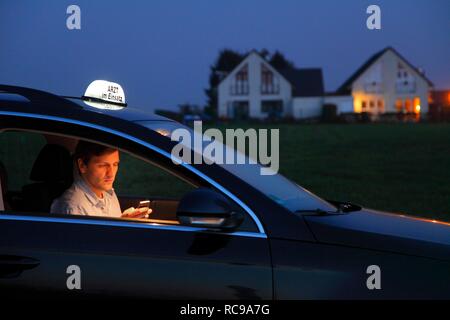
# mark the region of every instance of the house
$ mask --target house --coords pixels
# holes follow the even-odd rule
[[[256,51],[251,51],[241,62],[241,63],[222,79],[218,86],[218,114],[220,118],[237,119],[254,118],[258,119],[292,117],[298,119],[320,117],[322,113],[322,106],[326,100],[341,103],[341,99],[345,101],[350,109],[352,105],[352,98],[348,96],[346,100],[341,97],[324,97],[324,91],[322,70],[318,68],[301,69],[293,68],[286,68],[278,71]]]
[[[433,85],[420,70],[416,68],[391,47],[387,47],[371,57],[333,93],[324,93],[322,70],[318,68],[303,69],[291,68],[280,70],[276,69],[257,52],[253,51],[243,58],[240,64],[224,77],[218,85],[218,114],[220,118],[237,119],[257,118],[258,119],[290,117],[296,119],[319,118],[322,114],[324,105],[331,104],[336,106],[337,114],[367,112],[375,119],[382,113],[406,113],[418,117],[428,112],[428,96]]]
[[[351,94],[353,98],[354,104],[353,108],[354,112],[367,112],[375,116],[385,113],[405,113],[414,114],[418,116],[425,115],[428,111],[428,99],[429,93],[433,85],[431,81],[425,77],[424,73],[410,63],[395,50],[391,47],[387,47],[372,56],[353,74],[345,81],[337,91],[338,94]]]
[[[450,90],[431,90],[428,101],[429,103],[429,112],[430,120],[435,121],[450,121]]]
[[[431,107],[431,105],[445,109],[450,110],[450,90],[432,90],[429,96],[429,101]]]

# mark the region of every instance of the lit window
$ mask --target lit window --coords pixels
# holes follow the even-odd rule
[[[414,112],[416,113],[420,113],[421,106],[420,103],[420,99],[419,97],[415,97],[413,101],[414,105]]]
[[[405,109],[407,113],[409,113],[413,112],[413,108],[412,104],[411,99],[407,98],[405,101]]]
[[[403,110],[403,103],[402,99],[397,99],[395,104],[397,112],[402,112]]]
[[[384,105],[383,100],[378,100],[377,103],[378,110],[379,112],[383,112],[384,110]]]

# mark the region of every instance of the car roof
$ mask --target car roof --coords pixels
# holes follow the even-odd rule
[[[81,98],[75,97],[58,96],[44,91],[28,88],[16,86],[0,85],[0,107],[10,107],[16,111],[26,110],[28,112],[33,109],[40,114],[44,114],[51,115],[65,113],[69,116],[73,112],[85,114],[95,118],[95,114],[102,114],[128,121],[134,122],[139,121],[167,121],[174,122],[173,120],[136,108],[130,107],[126,107],[120,110],[99,109],[88,105]],[[33,104],[37,108],[32,108]]]
[[[117,110],[101,109],[90,106],[85,103],[85,101],[80,98],[72,97],[61,97],[73,102],[81,106],[85,110],[98,113],[105,114],[125,120],[130,121],[174,121],[167,118],[155,114],[150,112],[144,111],[140,109],[132,107],[124,107],[123,109]]]

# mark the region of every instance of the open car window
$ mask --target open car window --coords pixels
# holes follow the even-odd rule
[[[240,178],[261,192],[271,199],[287,209],[293,212],[297,211],[318,210],[331,212],[337,209],[334,205],[328,202],[290,180],[279,173],[272,175],[261,175],[262,164],[250,164],[246,155],[242,155],[246,160],[245,164],[218,164],[230,173]],[[175,122],[163,121],[136,121],[144,126],[161,134],[169,139],[173,131],[180,129],[184,129],[188,131],[194,136],[193,129]],[[231,151],[239,153],[239,150],[234,150],[225,144],[216,141],[215,143],[222,145],[224,154]],[[191,149],[191,141],[182,141],[180,142]],[[275,184],[278,188],[272,188]]]
[[[176,214],[179,201],[186,194],[198,187],[195,182],[189,181],[178,174],[171,160],[167,158],[167,166],[154,163],[149,159],[145,160],[119,148],[120,152],[120,164],[113,187],[118,198],[122,212],[128,208],[137,207],[142,200],[150,200],[152,212],[148,219],[129,219],[50,213],[50,207],[53,201],[72,185],[74,176],[78,175],[71,157],[79,138],[36,132],[16,131],[5,131],[0,133],[0,160],[4,165],[8,182],[7,187],[3,190],[6,206],[5,210],[12,213],[69,218],[105,219],[122,220],[140,223],[144,222],[172,225],[179,225]],[[257,227],[248,215],[238,230],[243,231],[256,231]],[[50,146],[57,151],[56,156],[42,159],[42,151]]]

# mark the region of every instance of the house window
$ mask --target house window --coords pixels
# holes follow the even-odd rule
[[[395,105],[397,113],[398,112],[402,112],[403,110],[403,103],[402,99],[397,99]]]
[[[414,110],[412,110],[416,113],[420,113],[421,107],[420,103],[420,99],[419,97],[415,97],[413,101],[414,106]]]
[[[248,95],[249,93],[249,89],[248,64],[246,64],[236,73],[231,84],[231,95]]]
[[[433,96],[431,92],[429,92],[428,95],[428,104],[430,104],[434,103]],[[450,93],[448,97],[449,103],[450,101]]]
[[[232,104],[232,109],[233,119],[238,120],[247,120],[249,117],[249,102],[247,101],[234,101]]]
[[[413,109],[411,99],[407,98],[405,101],[405,109],[407,113],[409,113],[413,112]]]
[[[279,84],[279,80],[277,76],[263,63],[261,63],[261,93],[264,94],[279,94],[280,89]]]
[[[397,69],[396,90],[397,93],[410,93],[415,92],[416,88],[415,78],[408,72],[403,64],[399,63],[398,62]]]
[[[370,107],[372,110],[375,106],[375,102],[374,101],[370,101]]]
[[[262,112],[267,114],[268,118],[274,119],[275,118],[281,118],[283,110],[283,101],[281,100],[274,100],[272,101],[262,101],[261,106],[261,110]]]
[[[383,100],[378,100],[377,103],[378,112],[384,112],[384,105]]]
[[[361,106],[362,112],[366,112],[367,105],[366,101],[362,101],[361,104]]]

